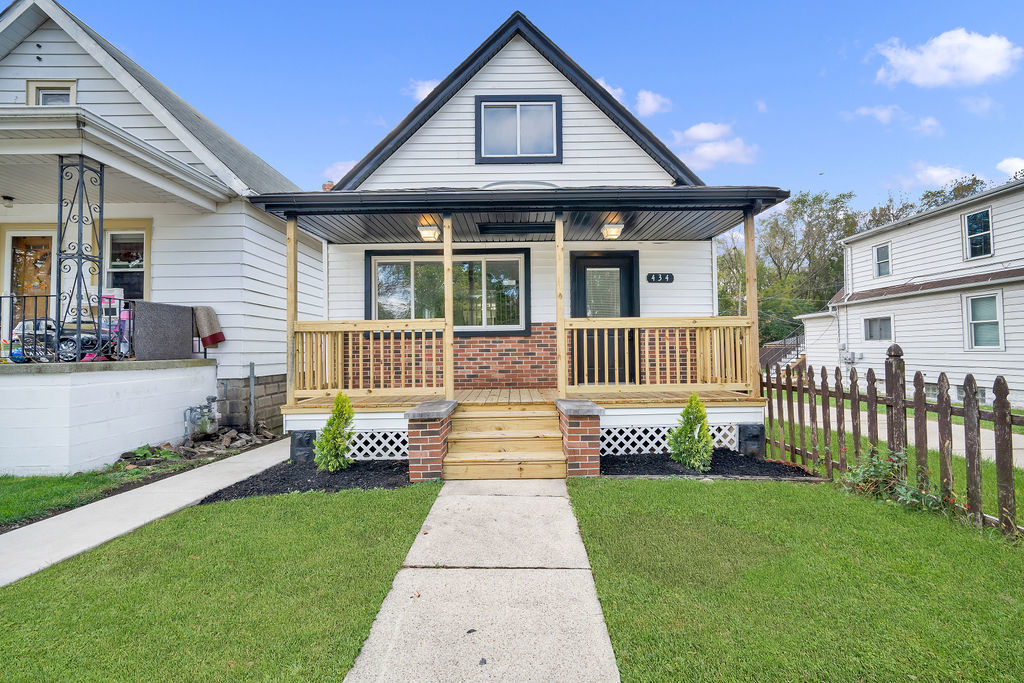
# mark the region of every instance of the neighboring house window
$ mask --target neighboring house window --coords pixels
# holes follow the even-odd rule
[[[454,328],[462,330],[522,330],[525,326],[524,312],[527,305],[524,286],[525,259],[522,254],[501,253],[492,255],[456,255],[453,262]],[[374,320],[444,318],[443,265],[441,256],[426,255],[397,257],[379,256],[373,259],[373,290],[372,313]]]
[[[26,102],[31,105],[40,106],[67,106],[76,104],[76,81],[46,81],[27,81]]]
[[[864,337],[866,341],[887,341],[892,339],[892,318],[888,316],[884,317],[868,318],[864,319]]]
[[[965,297],[965,312],[968,330],[966,335],[968,347],[972,349],[997,349],[1002,348],[1001,296],[997,293],[989,293],[981,295]]]
[[[107,232],[106,288],[123,289],[124,299],[145,299],[146,265],[145,232]]]
[[[890,255],[891,247],[891,243],[880,245],[874,247],[874,272],[876,277],[886,276],[891,274],[891,259]]]
[[[477,96],[475,100],[476,106],[476,163],[560,163],[562,158],[561,137],[561,96]]]
[[[991,213],[990,209],[968,214],[962,216],[964,232],[965,258],[970,259],[986,256],[990,256],[993,252]]]

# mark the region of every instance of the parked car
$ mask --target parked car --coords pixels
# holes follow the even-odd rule
[[[11,350],[12,359],[32,360],[39,362],[51,361],[56,355],[63,362],[78,360],[80,356],[90,353],[102,354],[113,349],[117,331],[103,327],[100,338],[93,332],[83,330],[81,337],[81,350],[78,349],[75,330],[65,330],[58,336],[58,328],[55,320],[50,317],[20,321],[13,330]]]

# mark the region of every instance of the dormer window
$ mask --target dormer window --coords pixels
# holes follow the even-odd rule
[[[479,96],[475,97],[476,109],[476,163],[560,163],[562,159],[561,130],[561,96],[555,95],[519,96]]]
[[[26,102],[31,105],[40,106],[68,106],[76,104],[76,81],[52,81],[42,80],[40,81],[27,81]]]

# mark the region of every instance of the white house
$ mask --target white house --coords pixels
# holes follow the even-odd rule
[[[326,316],[320,321],[294,322],[294,309],[287,311],[292,348],[285,427],[291,430],[316,430],[324,424],[334,396],[341,391],[354,399],[359,436],[356,452],[410,456],[411,478],[538,477],[596,473],[599,454],[663,450],[665,433],[693,391],[705,400],[718,443],[736,447],[741,424],[762,425],[756,335],[756,304],[748,317],[717,316],[713,237],[744,223],[749,254],[753,254],[753,215],[789,196],[775,187],[708,187],[606,90],[518,11],[493,33],[329,192],[266,192],[251,201],[288,221],[289,231],[327,241]],[[756,301],[756,273],[750,268],[746,285]],[[289,275],[294,277],[294,254],[289,254]]]
[[[99,287],[121,293],[124,298],[187,306],[210,305],[218,316],[226,340],[207,352],[210,360],[98,363],[0,364],[0,473],[73,472],[106,464],[130,447],[182,437],[182,410],[218,394],[224,420],[244,424],[248,419],[250,363],[254,363],[258,419],[280,425],[278,406],[284,402],[285,344],[285,222],[251,204],[248,197],[262,193],[298,190],[296,186],[206,118],[71,13],[52,0],[16,0],[0,14],[0,288],[5,342],[14,334],[24,301],[71,294],[74,278],[66,275],[58,290],[58,275],[73,251],[90,267],[81,285],[94,300]],[[298,317],[324,318],[323,240],[304,234],[297,243]],[[90,190],[81,208],[74,200],[76,188]]]
[[[1024,181],[1016,181],[845,239],[845,284],[824,312],[803,316],[808,364],[856,366],[861,374],[869,368],[882,369],[887,347],[895,341],[902,347],[909,377],[920,370],[930,391],[934,391],[939,374],[944,371],[962,399],[961,385],[966,374],[973,373],[983,391],[982,402],[991,401],[990,389],[996,376],[1003,375],[1010,384],[1012,404],[1024,405]]]

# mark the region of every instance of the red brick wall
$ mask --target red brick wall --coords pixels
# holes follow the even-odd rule
[[[559,412],[560,427],[563,437],[563,451],[566,457],[567,469],[567,476],[596,476],[600,474],[600,417],[595,415],[581,416],[569,416]]]
[[[414,482],[440,479],[442,475],[443,460],[447,453],[447,441],[451,428],[451,416],[436,420],[410,420],[408,425],[409,471],[410,481]]]
[[[455,389],[486,388],[552,388],[557,386],[557,368],[555,323],[533,323],[530,336],[486,336],[456,337],[454,347]]]

